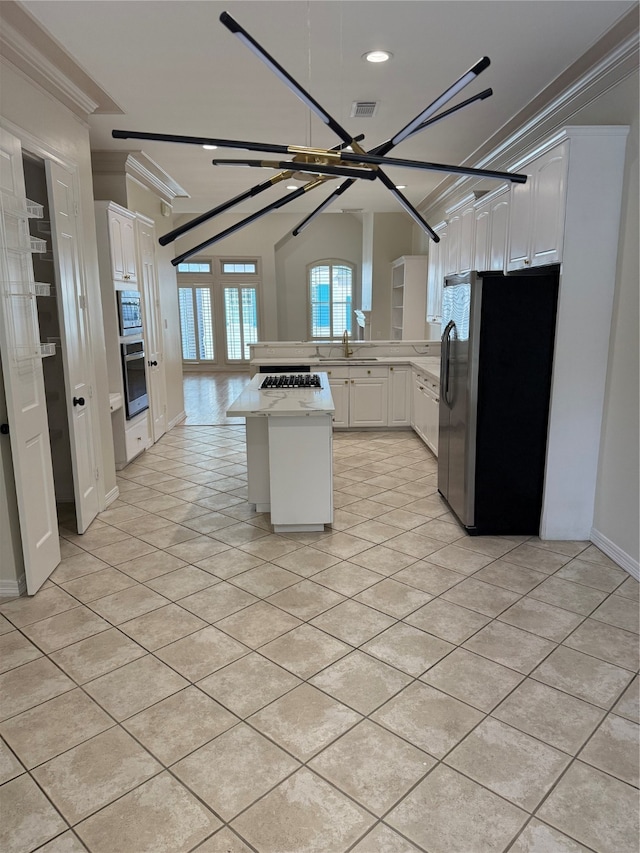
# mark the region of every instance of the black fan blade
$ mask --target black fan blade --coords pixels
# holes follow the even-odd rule
[[[313,220],[349,188],[355,181],[354,179],[348,179],[342,184],[332,193],[313,211],[304,219],[300,222],[292,232],[292,236],[298,236]]]
[[[527,176],[523,174],[505,172],[435,163],[380,156],[376,154],[359,154],[343,152],[340,157],[347,162],[356,162],[381,166],[390,166],[465,175],[505,180],[515,183],[526,183]]]
[[[255,196],[268,189],[281,180],[282,176],[276,176],[259,184],[191,220],[159,238],[159,243],[164,246],[174,241],[188,231],[211,219],[247,199]]]
[[[213,159],[213,165],[245,166],[255,168],[271,168],[296,172],[345,177],[357,179],[374,180],[376,176],[375,171],[371,170],[351,168],[337,165],[308,163],[293,161],[277,161],[241,159]]]
[[[353,138],[333,117],[329,115],[319,103],[272,57],[267,52],[251,35],[225,11],[220,16],[220,21],[231,33],[235,35],[283,82],[305,105],[340,137],[343,141],[349,144]]]
[[[490,62],[489,57],[484,57],[463,75],[450,87],[393,137],[387,144],[392,147],[398,144],[409,136],[422,124],[434,115],[442,107],[489,66]]]
[[[487,88],[478,94],[461,102],[455,106],[436,115],[420,124],[407,138],[409,138],[429,127],[437,123],[443,119],[455,113],[469,105],[478,101],[483,100],[493,95],[493,89]]]
[[[421,215],[397,188],[393,182],[383,171],[378,169],[377,176],[390,191],[405,210],[418,225],[432,238],[434,242],[439,242],[440,238],[432,228],[428,224]]]
[[[112,130],[112,137],[118,139],[136,139],[194,145],[201,147],[207,145],[224,148],[231,148],[243,150],[258,151],[281,154],[291,154],[289,146],[241,140],[220,139],[208,137],[198,137],[182,135],[119,130]]]
[[[323,181],[313,181],[279,199],[235,224],[209,239],[203,242],[177,257],[171,260],[172,266],[177,266],[188,258],[198,253],[203,249],[217,242],[234,233],[274,210],[276,210],[295,200],[314,188],[323,184]]]

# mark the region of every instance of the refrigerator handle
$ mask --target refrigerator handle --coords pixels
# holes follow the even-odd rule
[[[449,362],[450,354],[450,336],[453,329],[455,329],[455,323],[451,319],[447,324],[443,333],[442,340],[444,347],[442,377],[442,384],[441,395],[448,406],[450,404],[449,395],[449,376],[450,366]]]

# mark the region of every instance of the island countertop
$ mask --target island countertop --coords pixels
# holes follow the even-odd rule
[[[310,416],[334,413],[335,409],[326,372],[318,372],[321,384],[321,388],[305,388],[267,389],[261,390],[259,386],[267,374],[256,374],[227,411],[227,417],[292,416]]]

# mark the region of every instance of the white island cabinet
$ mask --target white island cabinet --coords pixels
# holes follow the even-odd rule
[[[270,512],[274,532],[321,531],[333,521],[332,448],[332,419],[334,407],[326,372],[319,374],[321,388],[286,388],[260,389],[266,374],[256,374],[227,412],[228,417],[244,417],[246,421],[248,499],[259,512]]]

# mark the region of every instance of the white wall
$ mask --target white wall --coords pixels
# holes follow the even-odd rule
[[[405,213],[375,213],[373,219],[373,262],[372,275],[373,289],[371,324],[371,340],[389,340],[391,332],[391,262],[399,257],[412,253],[412,222]]]

